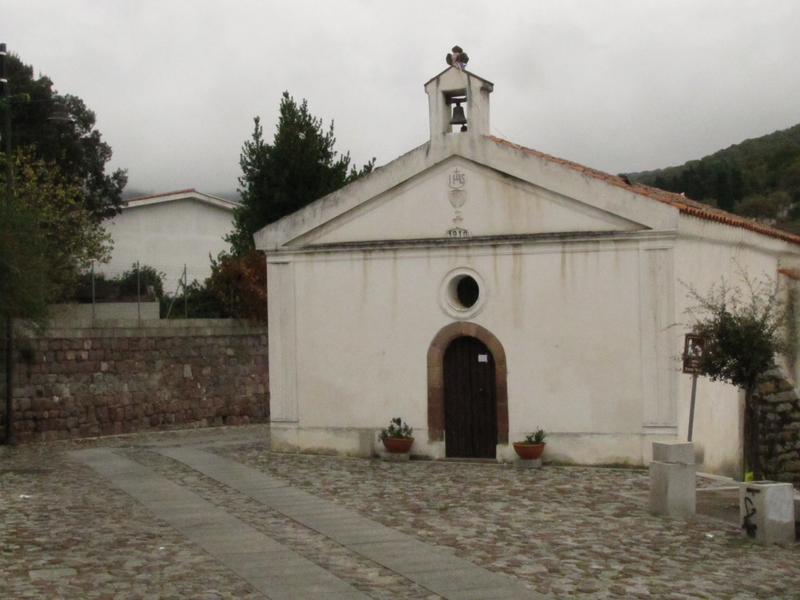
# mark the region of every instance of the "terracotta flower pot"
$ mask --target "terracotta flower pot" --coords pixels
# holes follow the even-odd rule
[[[539,458],[546,444],[545,443],[535,444],[513,443],[514,449],[519,457],[524,460],[534,460]]]
[[[414,441],[414,438],[383,438],[382,441],[386,449],[390,453],[405,453],[409,451]]]

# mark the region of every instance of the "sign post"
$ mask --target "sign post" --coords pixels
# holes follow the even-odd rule
[[[692,374],[693,376],[691,398],[688,434],[688,442],[692,441],[696,394],[697,381],[698,375],[702,373],[702,366],[701,364],[704,351],[705,339],[701,336],[693,334],[686,334],[683,356],[683,373]]]

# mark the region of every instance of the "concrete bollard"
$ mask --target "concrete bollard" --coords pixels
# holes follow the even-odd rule
[[[689,517],[695,515],[696,508],[694,449],[692,443],[669,442],[653,442],[653,460],[649,467],[650,488],[649,509],[652,514],[676,517]]]
[[[770,481],[756,481],[739,483],[740,513],[740,518],[742,522],[742,534],[757,543],[766,545],[775,544],[792,544],[795,540],[795,513],[793,484]]]

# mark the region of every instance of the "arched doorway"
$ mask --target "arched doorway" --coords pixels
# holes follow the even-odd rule
[[[443,380],[445,445],[447,457],[492,458],[496,457],[497,429],[495,362],[492,353],[482,341],[474,337],[462,336],[454,339],[445,350],[443,361]]]
[[[496,444],[508,444],[508,414],[507,369],[505,351],[497,337],[480,325],[467,322],[455,322],[442,328],[433,339],[429,348],[427,357],[428,373],[428,434],[429,442],[441,442],[445,440],[444,357],[453,340],[463,337],[475,338],[484,344],[494,362],[494,379]],[[495,456],[493,451],[491,457]]]

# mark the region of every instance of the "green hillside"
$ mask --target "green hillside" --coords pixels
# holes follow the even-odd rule
[[[714,205],[720,208],[740,215],[759,219],[767,223],[800,234],[800,124],[796,126],[758,138],[748,140],[695,161],[690,161],[680,166],[639,173],[626,174],[630,179],[666,190],[684,194],[689,198]]]

